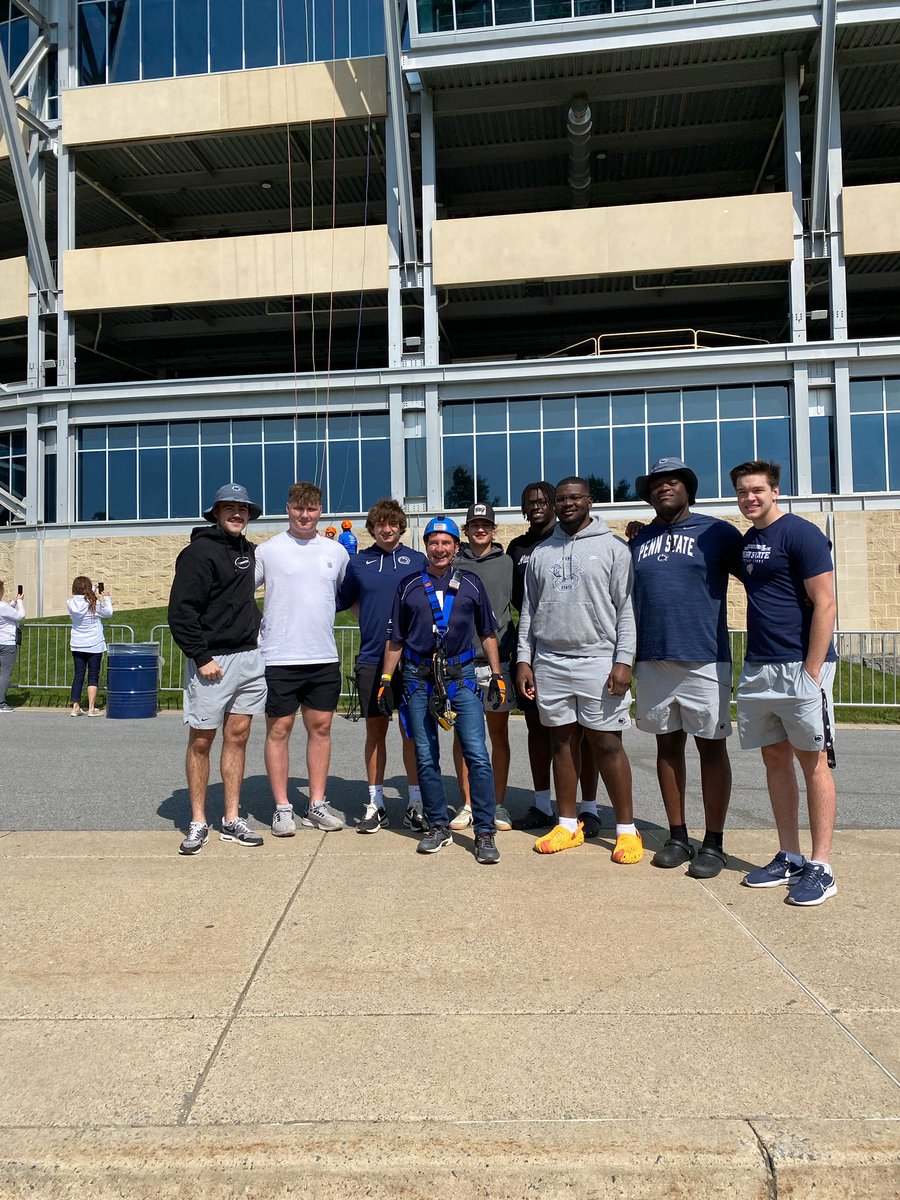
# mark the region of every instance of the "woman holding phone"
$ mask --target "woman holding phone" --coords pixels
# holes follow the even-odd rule
[[[20,625],[25,616],[23,589],[20,584],[16,598],[8,602],[4,598],[4,582],[0,579],[0,714],[7,714],[16,711],[7,704],[7,692],[18,654],[18,647],[20,639]]]
[[[102,711],[95,707],[102,657],[107,648],[102,621],[113,615],[112,599],[104,593],[104,586],[101,582],[96,585],[96,592],[90,579],[84,576],[74,578],[72,586],[72,596],[67,602],[67,608],[72,622],[71,649],[74,665],[74,678],[71,691],[72,716],[82,716],[85,710],[80,706],[85,677],[87,674],[88,717],[102,716]]]

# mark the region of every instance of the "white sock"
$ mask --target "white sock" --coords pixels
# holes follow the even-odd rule
[[[376,805],[380,809],[384,809],[383,789],[383,785],[368,785],[369,802]]]
[[[822,860],[808,860],[815,865],[821,866],[827,874],[833,876],[833,872],[830,863],[823,862]]]
[[[281,811],[292,812],[292,804],[288,803],[289,804],[276,804],[276,811]]]
[[[421,794],[421,788],[417,785],[408,785],[409,805],[412,806],[413,804],[420,803],[422,799]]]
[[[598,816],[597,803],[595,799],[591,801],[583,801],[578,804],[577,809],[579,816],[585,813],[589,813]]]
[[[547,815],[552,815],[551,790],[534,791],[534,805],[543,813]]]
[[[616,823],[616,836],[618,837],[624,834],[628,834],[637,835],[636,825],[634,823],[628,824],[620,824]]]
[[[578,826],[578,822],[576,818],[568,818],[560,817],[558,821],[560,825],[571,833],[577,832]]]

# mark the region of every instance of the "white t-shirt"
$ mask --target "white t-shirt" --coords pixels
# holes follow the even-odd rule
[[[82,595],[71,597],[67,602],[67,608],[72,622],[71,649],[89,653],[103,653],[107,648],[101,620],[113,615],[112,601],[104,596],[98,597],[95,612],[91,613],[88,603]]]
[[[25,617],[24,603],[17,598],[9,602],[0,599],[0,646],[14,646],[16,642],[16,636],[18,625]]]
[[[255,576],[257,586],[265,584],[265,601],[259,643],[266,665],[308,665],[339,661],[333,629],[336,606],[335,599],[349,562],[348,552],[336,541],[316,536],[306,540],[295,537],[285,531],[255,549]]]

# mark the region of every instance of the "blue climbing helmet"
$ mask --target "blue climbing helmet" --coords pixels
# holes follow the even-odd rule
[[[459,527],[453,519],[446,516],[440,516],[431,519],[426,526],[423,535],[423,542],[427,542],[428,538],[433,534],[438,532],[450,534],[458,543],[460,540],[460,534]]]

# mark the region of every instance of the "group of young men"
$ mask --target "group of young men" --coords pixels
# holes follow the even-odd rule
[[[476,862],[498,863],[496,831],[517,828],[540,832],[533,849],[544,855],[574,848],[600,833],[595,790],[601,777],[616,816],[614,863],[640,863],[644,847],[634,820],[631,770],[621,734],[629,725],[634,670],[637,726],[656,737],[657,775],[670,833],[652,865],[711,879],[728,864],[722,840],[732,786],[728,753],[732,667],[725,609],[729,577],[740,579],[747,591],[747,652],[737,694],[740,744],[762,751],[779,842],[774,860],[744,877],[747,887],[787,886],[789,903],[817,906],[837,891],[829,858],[835,813],[831,702],[835,605],[830,545],[816,526],[778,508],[779,467],[764,461],[745,462],[731,472],[740,511],[752,524],[745,536],[726,521],[693,512],[697,475],[680,459],[662,459],[635,482],[635,492],[655,510],[651,522],[631,522],[622,541],[595,515],[588,483],[579,477],[529,484],[521,497],[528,531],[502,550],[491,505],[470,505],[462,531],[449,516],[432,519],[423,531],[424,554],[403,544],[407,518],[395,500],[374,504],[365,522],[374,544],[354,555],[317,533],[323,505],[318,487],[302,482],[289,489],[287,530],[255,549],[243,535],[260,511],[238,483],[224,486],[177,562],[168,615],[173,635],[188,659],[184,719],[190,727],[186,769],[193,816],[181,853],[196,854],[208,839],[205,804],[211,745],[220,726],[225,807],[221,838],[251,847],[263,842],[237,812],[251,715],[266,712],[265,763],[275,803],[273,835],[292,836],[297,820],[287,791],[290,735],[299,708],[306,731],[309,808],[301,823],[332,832],[345,822],[326,800],[332,718],[340,696],[340,667],[333,629],[335,611],[353,610],[361,628],[355,681],[366,726],[365,764],[369,796],[356,832],[373,834],[389,823],[383,791],[390,716],[398,711],[409,794],[404,823],[422,834],[417,851],[434,854],[452,842],[452,831],[473,825]],[[513,821],[504,804],[510,761],[508,718],[513,705],[525,711],[535,799],[526,813]],[[706,834],[697,848],[687,835],[685,747],[690,735],[698,748]],[[462,804],[451,818],[440,771],[440,729],[451,731]],[[797,760],[805,780],[812,844],[809,860],[800,853]],[[253,595],[265,587],[262,621]],[[550,789],[551,767],[558,810],[554,817]]]

